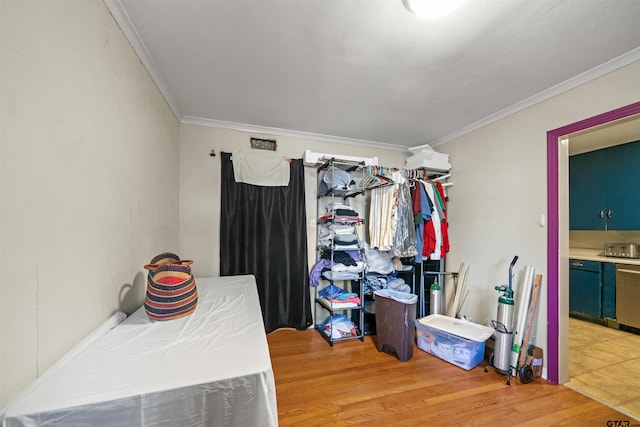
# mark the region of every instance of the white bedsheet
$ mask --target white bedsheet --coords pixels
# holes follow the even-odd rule
[[[197,308],[193,314],[184,318],[161,322],[149,320],[143,307],[112,329],[70,357],[66,357],[16,397],[0,414],[3,426],[249,426],[278,426],[275,384],[254,276],[234,276],[216,278],[196,278],[199,296]]]

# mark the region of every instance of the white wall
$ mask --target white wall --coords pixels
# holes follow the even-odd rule
[[[496,284],[508,284],[508,265],[515,254],[520,257],[514,271],[519,274],[525,265],[534,266],[536,273],[547,274],[547,228],[538,224],[539,216],[546,215],[547,203],[546,132],[635,102],[640,99],[640,61],[625,67],[435,148],[439,151],[449,153],[453,167],[451,181],[456,184],[449,190],[449,210],[451,249],[448,259],[449,266],[457,266],[461,262],[469,262],[471,291],[464,312],[481,324],[496,316],[498,294],[493,288]],[[547,296],[545,276],[543,285],[534,340],[536,344],[546,349]],[[568,162],[566,149],[560,162]],[[559,284],[561,288],[569,288],[565,280]]]
[[[410,153],[347,145],[288,137],[267,135],[205,126],[183,124],[180,129],[180,252],[182,257],[195,260],[192,266],[195,276],[219,276],[220,162],[220,151],[232,152],[239,149],[250,150],[250,137],[277,139],[277,152],[286,157],[301,158],[306,148],[316,152],[368,157],[378,156],[380,165],[400,168],[404,166],[404,160]],[[316,212],[316,168],[305,166],[305,177],[309,258],[311,267],[315,258]],[[210,158],[209,153],[213,148],[218,155]]]
[[[142,303],[145,281],[142,265],[160,251],[178,249],[178,122],[102,2],[98,0],[23,1],[0,1],[2,42],[0,185],[1,216],[0,251],[0,406],[45,370],[69,348],[120,308],[130,311]]]

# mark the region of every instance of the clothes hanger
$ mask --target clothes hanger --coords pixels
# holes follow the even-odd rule
[[[380,182],[379,178],[375,175],[376,167],[374,166],[367,166],[366,173],[366,174],[358,186],[362,189],[367,189],[374,185],[376,185]]]
[[[377,177],[379,181],[376,185],[367,187],[369,189],[371,189],[386,186],[395,184],[395,181],[390,178],[387,177],[383,174],[377,174],[376,177]],[[385,168],[381,168],[383,173]]]

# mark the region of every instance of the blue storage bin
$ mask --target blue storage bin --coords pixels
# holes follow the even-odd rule
[[[466,321],[438,314],[433,315],[416,320],[416,335],[418,348],[426,352],[464,369],[469,370],[481,363],[484,358],[485,341],[492,335],[494,329]]]

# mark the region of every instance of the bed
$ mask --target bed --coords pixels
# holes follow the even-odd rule
[[[164,322],[149,321],[143,307],[121,322],[117,315],[79,344],[50,369],[22,392],[0,413],[1,426],[72,426],[76,425],[131,426],[278,426],[274,379],[254,276],[233,276],[213,278],[196,278],[199,297],[196,311],[191,316]]]

